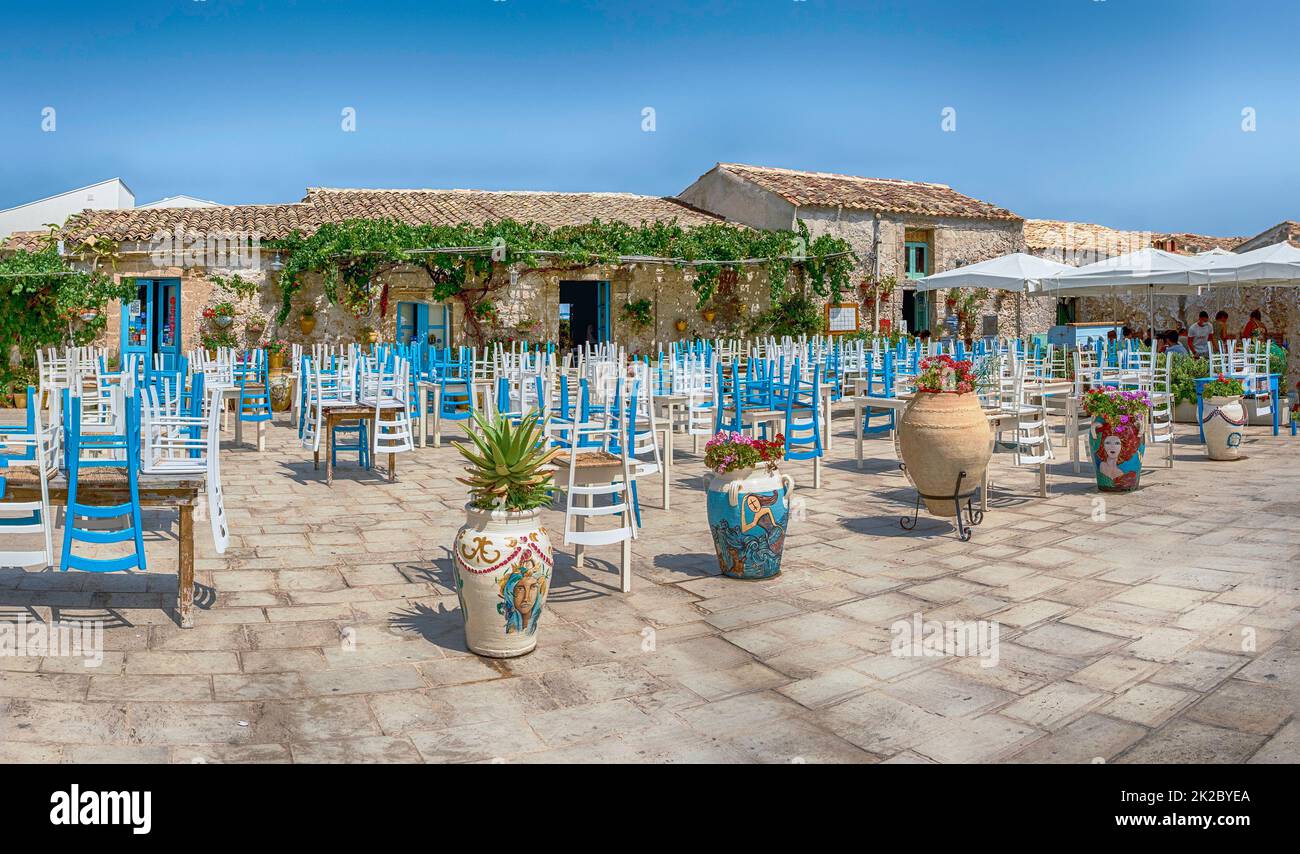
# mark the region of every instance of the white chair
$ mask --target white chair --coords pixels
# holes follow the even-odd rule
[[[52,530],[55,524],[49,501],[48,478],[56,472],[61,454],[61,423],[58,392],[50,393],[50,423],[44,424],[39,403],[41,392],[37,391],[30,397],[27,411],[29,422],[18,429],[0,424],[0,456],[4,457],[4,465],[0,465],[0,478],[19,469],[30,469],[36,472],[40,488],[40,499],[33,501],[0,501],[0,536],[40,536],[40,548],[0,548],[0,566],[33,567],[45,568],[53,565]]]
[[[222,393],[220,389],[215,389],[208,392],[213,398],[209,406],[206,459],[207,467],[205,482],[211,528],[215,551],[222,555],[229,545],[229,528],[224,507],[224,497],[221,483],[220,460],[220,402]]]
[[[202,434],[211,420],[202,416],[180,415],[177,406],[167,400],[157,386],[150,384],[143,392],[141,404],[141,471],[153,474],[205,474],[208,466],[209,439]],[[220,395],[219,389],[212,393]]]
[[[394,370],[388,379],[379,379],[378,392],[374,398],[375,414],[372,444],[373,455],[404,453],[414,450],[413,430],[410,418],[410,363],[404,359],[398,359]]]
[[[584,564],[586,547],[621,543],[620,589],[625,593],[631,591],[632,540],[637,538],[631,495],[632,471],[626,441],[616,442],[622,453],[614,454],[605,449],[579,450],[572,446],[555,461],[567,471],[565,491],[564,545],[575,545],[575,566],[581,568]],[[614,429],[605,425],[589,423],[572,425],[576,444],[588,440],[596,440],[607,448],[614,437]],[[617,519],[615,527],[593,530],[588,528],[588,524],[599,519]]]
[[[1154,444],[1164,444],[1166,451],[1166,467],[1173,467],[1175,434],[1173,411],[1175,404],[1172,386],[1172,357],[1167,353],[1156,358],[1152,382],[1148,387],[1142,387],[1149,395],[1151,407],[1149,413],[1149,440]]]

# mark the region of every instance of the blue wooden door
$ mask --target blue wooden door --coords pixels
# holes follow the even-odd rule
[[[183,352],[181,329],[181,284],[179,279],[155,281],[153,288],[153,313],[157,319],[154,325],[154,351],[162,356],[163,369],[170,371],[178,370]]]
[[[152,295],[154,281],[148,279],[136,280],[137,291],[135,298],[123,304],[121,313],[120,334],[120,350],[124,362],[127,355],[137,355],[146,360],[150,359],[153,351]]]
[[[600,342],[606,342],[611,340],[610,294],[610,283],[606,281],[597,282],[597,334]]]

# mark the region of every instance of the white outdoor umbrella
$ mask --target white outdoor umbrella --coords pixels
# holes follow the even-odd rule
[[[1074,269],[1068,265],[1024,253],[1014,253],[971,264],[929,276],[917,281],[916,292],[925,292],[941,289],[972,287],[1012,291],[1038,291],[1041,280]]]
[[[1179,255],[1149,247],[1112,258],[1104,259],[1055,276],[1043,282],[1043,294],[1060,297],[1083,296],[1116,296],[1122,293],[1147,293],[1150,325],[1154,327],[1154,295],[1190,295],[1199,293],[1201,285],[1209,282],[1209,274],[1204,270],[1206,259]]]
[[[1239,254],[1227,253],[1210,257],[1198,256],[1202,271],[1207,278],[1207,284],[1218,286],[1230,285],[1275,286],[1300,285],[1300,249],[1285,241]]]

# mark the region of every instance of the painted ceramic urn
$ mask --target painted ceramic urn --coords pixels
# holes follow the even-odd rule
[[[467,645],[472,652],[494,658],[516,657],[532,651],[537,643],[538,624],[550,586],[553,564],[552,546],[540,520],[540,511],[511,512],[498,510],[482,510],[467,505],[467,522],[457,533],[453,546],[453,576],[463,618]]]
[[[1099,417],[1095,417],[1089,430],[1089,448],[1094,467],[1098,489],[1105,492],[1128,492],[1138,490],[1145,448],[1145,424],[1140,419],[1128,424],[1112,424]]]
[[[720,474],[713,474],[707,489],[707,510],[709,523],[721,572],[726,577],[750,580],[770,578],[778,575],[790,516],[790,500],[795,485],[792,478],[777,471],[770,473],[750,468]]]
[[[903,412],[898,424],[899,451],[908,476],[922,498],[928,511],[935,516],[952,517],[958,514],[958,503],[952,499],[955,493],[963,500],[972,495],[982,484],[992,452],[992,430],[975,394],[918,392]]]
[[[1247,420],[1247,416],[1240,396],[1208,397],[1203,401],[1202,424],[1207,454],[1211,460],[1235,460],[1239,458],[1241,445]]]

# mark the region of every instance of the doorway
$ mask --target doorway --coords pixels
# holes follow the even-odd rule
[[[423,302],[404,301],[397,304],[396,327],[396,341],[400,344],[408,344],[418,342],[439,348],[447,346],[450,339],[447,307],[443,303],[431,304]]]
[[[183,347],[180,323],[181,311],[181,283],[179,279],[136,279],[136,298],[124,305],[121,315],[120,348],[123,357],[133,354],[143,358],[147,367],[152,368],[157,356],[161,356],[162,369],[172,371],[179,369]]]
[[[903,289],[902,310],[902,317],[907,325],[907,333],[916,334],[930,328],[929,293],[918,293],[915,289]]]
[[[562,347],[580,347],[588,343],[594,344],[610,340],[609,281],[561,281],[559,301],[560,335]]]

